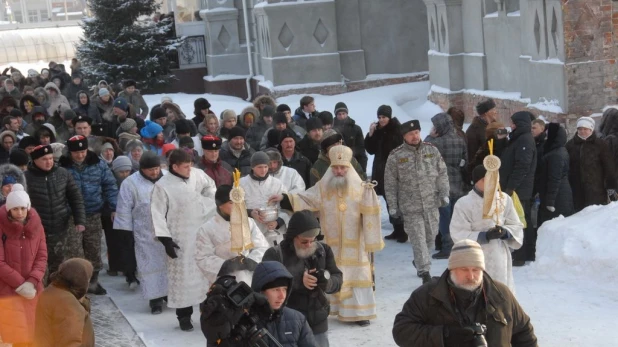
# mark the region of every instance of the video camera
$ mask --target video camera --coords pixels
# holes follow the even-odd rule
[[[267,300],[263,295],[253,292],[245,282],[237,282],[234,276],[221,276],[210,288],[205,301],[200,305],[201,315],[201,329],[208,342],[218,344],[225,339],[230,345],[241,344],[245,346],[268,347],[270,341],[277,346],[282,346],[265,328],[259,328],[260,317],[266,317],[273,313]]]

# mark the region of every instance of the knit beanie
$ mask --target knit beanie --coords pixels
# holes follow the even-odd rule
[[[157,119],[166,118],[167,116],[165,109],[159,106],[152,109],[150,113],[150,120],[152,121],[156,121]]]
[[[475,167],[472,172],[472,179],[473,183],[477,183],[480,180],[485,177],[487,171],[483,165],[479,165]]]
[[[9,157],[9,163],[10,163],[17,166],[22,166],[27,165],[30,160],[30,159],[26,151],[20,148],[16,148],[11,151]]]
[[[292,239],[297,236],[306,237],[317,237],[320,232],[320,225],[318,221],[313,212],[307,210],[303,210],[294,213],[291,217],[289,221],[287,230],[285,235],[286,239]]]
[[[193,149],[195,147],[195,143],[194,143],[192,138],[187,136],[182,136],[178,141],[178,146],[179,148],[183,148],[185,147]]]
[[[72,110],[68,109],[70,110],[66,110],[63,115],[63,119],[66,121],[71,121],[77,117],[76,113]]]
[[[129,107],[128,103],[124,98],[120,97],[114,101],[114,107],[117,108],[118,108],[126,112],[128,111]]]
[[[236,112],[230,109],[227,109],[223,111],[221,115],[221,118],[223,122],[232,120],[236,120],[237,118]]]
[[[349,113],[348,110],[347,106],[346,104],[342,102],[338,102],[335,106],[334,115],[337,115],[338,112],[342,112]]]
[[[281,104],[277,106],[276,111],[276,112],[280,112],[282,113],[286,111],[287,111],[291,112],[291,108],[286,104]]]
[[[152,139],[156,137],[157,135],[163,131],[163,129],[158,123],[148,120],[145,121],[145,125],[140,131],[140,135],[144,138],[148,139]]]
[[[110,95],[110,93],[107,88],[100,88],[98,92],[99,97],[104,97],[102,96]]]
[[[132,170],[132,163],[130,159],[126,156],[118,156],[117,158],[113,160],[112,165],[112,171],[116,173],[118,173],[122,171],[127,171]]]
[[[327,111],[322,111],[318,116],[323,125],[332,125],[334,119],[333,114]]]
[[[244,139],[246,134],[246,130],[244,128],[237,126],[236,126],[229,130],[229,138],[230,140],[234,138],[235,137],[241,137]]]
[[[463,267],[476,267],[485,270],[485,263],[483,250],[477,242],[466,239],[458,242],[453,245],[448,262],[448,269],[451,270]]]
[[[17,108],[13,108],[10,112],[9,115],[12,117],[18,118],[23,117],[23,114],[21,110]],[[28,102],[27,100],[26,102]]]
[[[594,130],[595,126],[595,120],[590,117],[582,117],[578,119],[577,124],[577,128],[586,128],[592,130]]]
[[[306,121],[306,128],[307,132],[309,132],[316,129],[322,129],[323,125],[321,120],[319,119],[321,118],[311,118]]]
[[[342,135],[337,132],[336,130],[332,129],[328,129],[328,130],[324,132],[320,146],[323,152],[327,152],[325,151],[331,146],[343,140],[343,139]]]
[[[287,138],[292,138],[296,143],[296,135],[292,130],[288,129],[285,129],[281,131],[279,135],[279,144],[281,144],[281,142]]]
[[[155,153],[151,151],[145,151],[141,157],[139,162],[140,168],[141,169],[148,169],[156,167],[160,167],[161,163],[160,157]]]
[[[180,134],[190,134],[191,132],[191,125],[187,122],[192,122],[191,120],[183,119],[179,119],[174,123],[175,125],[175,131],[177,135]]]
[[[386,105],[382,105],[378,108],[377,112],[377,116],[384,116],[390,119],[392,116],[392,109],[390,106]]]
[[[17,183],[17,181],[15,177],[11,175],[6,175],[2,181],[1,185],[2,187],[9,184],[13,184]]]
[[[253,154],[250,161],[251,168],[253,168],[258,165],[267,165],[270,163],[270,159],[267,154],[261,151],[258,151]]]
[[[230,193],[232,189],[232,185],[222,185],[216,188],[215,199],[216,206],[220,206],[230,201]]]
[[[273,117],[273,124],[280,124],[284,123],[287,124],[288,122],[287,118],[284,114],[280,112],[276,112]]]
[[[476,110],[478,114],[482,116],[484,114],[496,107],[496,105],[493,99],[486,99],[486,100],[479,102],[476,106]]]
[[[6,210],[10,210],[17,207],[24,207],[28,210],[30,210],[31,204],[29,196],[25,191],[23,185],[17,183],[12,186],[11,192],[8,195],[6,201]]]
[[[135,120],[131,118],[126,118],[124,122],[120,123],[120,127],[122,131],[126,132],[130,132],[130,130],[137,126],[137,124]]]
[[[261,117],[262,119],[265,117],[273,117],[275,110],[273,106],[269,105],[265,105],[261,112]]]

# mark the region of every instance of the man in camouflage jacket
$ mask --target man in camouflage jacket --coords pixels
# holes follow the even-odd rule
[[[402,215],[404,219],[404,228],[413,246],[414,260],[418,276],[423,278],[424,283],[432,279],[429,273],[431,264],[429,250],[438,231],[439,214],[438,209],[449,205],[449,183],[446,165],[438,149],[431,144],[421,141],[420,132],[420,123],[416,120],[403,123],[401,128],[404,139],[404,143],[392,151],[387,160],[384,179],[385,185],[385,197],[390,208],[389,214],[393,216]]]

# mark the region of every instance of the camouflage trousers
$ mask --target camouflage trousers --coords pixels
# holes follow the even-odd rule
[[[102,228],[101,219],[101,215],[98,213],[86,216],[85,230],[82,232],[78,232],[75,227],[73,218],[70,219],[69,224],[67,246],[67,258],[76,257],[84,258],[91,262],[96,273],[102,269],[101,248]]]
[[[435,211],[422,213],[414,213],[412,214],[404,213],[404,228],[409,239],[412,244],[414,261],[418,275],[430,271],[431,259],[430,250],[435,241],[435,237],[439,229],[439,211],[436,207]]]
[[[47,252],[48,258],[47,265],[47,271],[43,280],[43,283],[48,284],[48,278],[50,274],[56,272],[61,263],[68,258],[66,258],[66,252],[67,232],[62,233],[51,234],[47,234],[46,237]]]

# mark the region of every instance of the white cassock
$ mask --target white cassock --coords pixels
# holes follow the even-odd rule
[[[282,166],[277,174],[272,175],[281,181],[283,185],[289,194],[295,194],[306,191],[306,186],[302,178],[298,172],[294,169],[286,166]]]
[[[512,271],[512,262],[511,251],[520,248],[523,242],[523,226],[517,214],[512,200],[507,194],[498,192],[495,194],[501,194],[498,200],[501,204],[499,219],[499,225],[508,230],[510,234],[508,240],[496,239],[485,242],[479,239],[479,235],[496,226],[495,220],[482,218],[483,212],[483,198],[473,190],[458,200],[455,204],[450,226],[450,233],[454,243],[464,239],[468,239],[479,242],[484,253],[486,272],[494,279],[508,286],[513,293],[515,293],[515,286]]]
[[[167,257],[164,246],[153,237],[153,228],[151,214],[151,197],[154,186],[152,182],[143,177],[139,171],[129,176],[122,182],[118,195],[118,201],[113,225],[113,229],[132,231],[135,242],[135,253],[137,264],[137,273],[143,297],[149,300],[160,298],[168,295],[168,282],[166,261]]]
[[[176,251],[178,258],[174,259],[167,257],[169,287],[168,300],[168,307],[175,308],[184,308],[201,303],[205,298],[210,284],[202,275],[195,261],[195,242],[198,230],[215,212],[214,195],[216,190],[214,181],[201,170],[191,167],[190,179],[183,179],[171,173],[160,179],[153,188],[151,210],[154,229],[156,237],[171,237],[181,249]]]
[[[200,227],[197,237],[196,244],[196,251],[195,260],[202,273],[208,280],[211,284],[215,281],[223,263],[227,260],[236,257],[239,253],[231,251],[231,240],[230,223],[217,213],[210,220]],[[264,254],[269,247],[269,245],[262,233],[257,226],[253,219],[249,218],[248,220],[251,233],[251,238],[253,245],[253,249],[242,251],[242,255],[253,260],[258,263],[260,263]],[[252,271],[243,270],[236,274],[237,281],[243,281],[250,285],[251,283]]]
[[[241,178],[239,183],[245,192],[245,203],[248,210],[267,207],[269,198],[273,195],[288,193],[282,182],[278,179],[269,174],[265,180],[261,181],[254,180],[250,175],[245,176]],[[285,226],[281,226],[278,230],[283,236],[288,228],[286,226],[289,221],[289,215],[280,209],[279,212],[279,216],[285,222]],[[268,230],[265,224],[256,223],[259,229],[264,233]],[[283,239],[280,236],[279,242]]]

